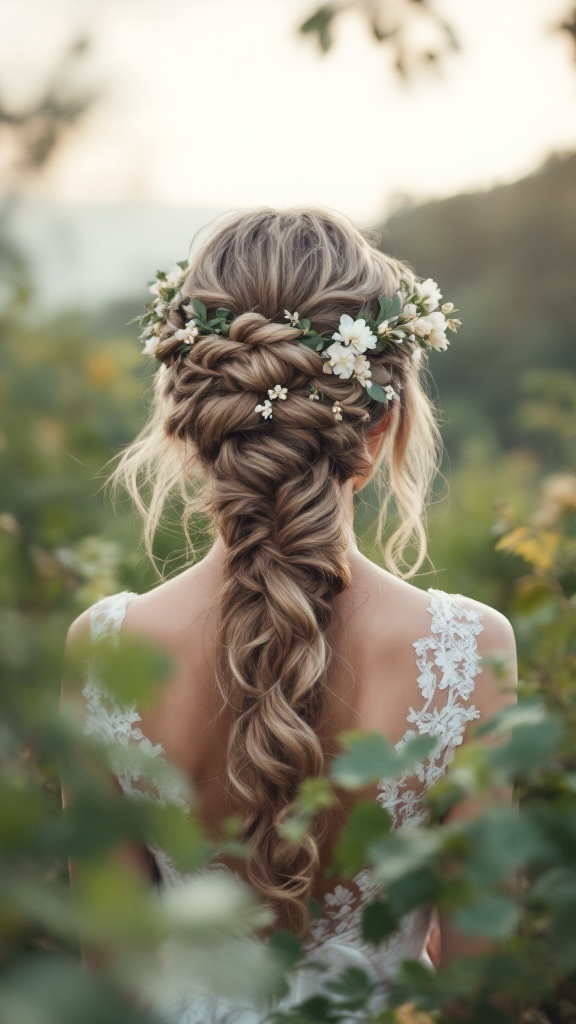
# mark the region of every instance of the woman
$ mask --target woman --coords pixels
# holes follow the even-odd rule
[[[382,781],[372,794],[401,826],[425,819],[421,798],[468,735],[468,723],[492,714],[511,699],[480,658],[497,652],[509,660],[508,683],[515,682],[515,646],[511,626],[501,614],[471,599],[418,589],[405,581],[421,564],[427,550],[422,515],[439,448],[433,410],[420,382],[428,349],[447,349],[446,329],[459,326],[433,280],[419,281],[406,266],[380,252],[342,216],[313,207],[282,210],[258,209],[226,217],[187,264],[158,277],[143,325],[144,352],[159,361],[151,422],[123,455],[113,478],[127,486],[144,516],[148,551],[166,499],[175,487],[185,496],[185,519],[198,510],[210,513],[215,539],[207,556],[144,595],[121,594],[98,603],[72,625],[69,641],[122,632],[151,639],[171,654],[175,667],[154,706],[143,710],[132,739],[157,744],[193,783],[198,812],[213,835],[227,815],[240,814],[252,853],[246,864],[233,867],[277,913],[277,927],[290,927],[302,934],[307,952],[335,968],[358,963],[383,985],[403,958],[427,959],[431,914],[419,909],[383,948],[365,946],[358,930],[362,905],[376,891],[365,871],[352,882],[323,877],[343,818],[336,812],[298,847],[279,833],[301,780],[324,773],[345,729],[376,731],[400,746],[408,734],[432,732],[438,745],[411,780]],[[353,496],[382,468],[385,492],[380,523],[390,499],[397,510],[398,525],[386,548],[388,572],[361,555],[355,539]],[[126,733],[125,723],[92,680],[83,690],[88,704],[87,732],[98,733],[106,716]],[[236,1020],[233,1006],[198,999],[174,1020]],[[441,963],[476,946],[440,917]],[[172,864],[155,848],[154,867],[166,885],[178,883]],[[130,850],[124,855],[140,870],[150,873],[150,851]],[[295,985],[283,1007],[318,990],[311,980]],[[416,545],[415,565],[402,574],[402,554],[410,540]],[[306,902],[312,897],[323,902],[323,915],[310,923]],[[473,816],[479,809],[464,801],[452,816]],[[202,478],[204,495],[190,497],[191,484]],[[152,490],[147,504],[138,488],[141,478]],[[133,781],[119,773],[120,784],[130,793]],[[256,1011],[237,1020],[259,1021]]]

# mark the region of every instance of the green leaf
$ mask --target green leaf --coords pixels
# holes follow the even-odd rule
[[[346,749],[344,753],[338,755],[333,759],[330,771],[332,778],[345,789],[359,788],[371,782],[377,782],[386,777],[393,777],[396,765],[396,750],[380,733],[356,733],[348,732],[339,737]]]
[[[387,337],[380,335],[376,344],[371,351],[377,354],[383,351],[386,347],[390,345],[390,341]]]
[[[331,30],[331,26],[335,13],[331,4],[326,4],[321,7],[309,18],[305,22],[301,24],[299,30],[301,34],[313,33],[317,34],[318,42],[323,53],[328,52],[332,45],[333,41]]]
[[[419,735],[405,742],[396,754],[396,775],[399,775],[412,768],[420,761],[433,752],[438,745],[438,737],[427,735]]]
[[[326,983],[325,988],[329,991],[348,999],[368,996],[374,987],[374,983],[362,969],[355,967],[347,967],[340,974],[337,979]]]
[[[391,304],[389,308],[388,317],[391,319],[399,315],[402,309],[403,305],[403,301],[401,295],[397,292],[391,301]]]
[[[280,930],[271,935],[268,940],[268,947],[273,950],[280,960],[284,969],[289,970],[301,959],[303,954],[301,941],[292,933],[284,930]]]
[[[183,260],[181,261],[177,261],[177,266],[185,272],[188,266],[188,262],[187,260]]]
[[[158,684],[167,678],[173,666],[173,659],[163,650],[140,637],[121,635],[119,643],[105,637],[92,647],[88,644],[79,644],[70,654],[69,660],[73,671],[80,674],[84,663],[89,660],[92,665],[94,673],[99,682],[120,704],[126,705],[134,703],[143,704],[152,700],[157,693]]]
[[[308,333],[309,330],[311,325],[311,321],[308,319],[303,319],[299,321],[300,330],[301,328],[304,332]]]
[[[315,351],[320,351],[324,343],[323,339],[318,340],[318,336],[304,336],[298,339],[299,343],[304,346]]]
[[[374,381],[370,381],[367,390],[368,396],[382,404],[388,404],[389,400],[386,395],[381,385]]]
[[[340,738],[346,749],[344,753],[336,756],[333,760],[330,772],[333,779],[345,789],[353,789],[388,778],[394,778],[405,772],[437,746],[438,738],[429,736],[418,736],[407,743],[397,751],[379,732],[368,733],[347,732],[342,734]]]
[[[389,835],[392,823],[389,814],[375,801],[363,801],[355,804],[342,831],[334,852],[334,862],[343,875],[352,876],[366,865],[366,848],[371,844]]]
[[[191,304],[194,311],[195,316],[207,323],[207,311],[205,306],[199,299],[194,299]]]
[[[364,906],[362,913],[361,923],[362,937],[367,941],[377,946],[396,929],[398,921],[389,904],[383,900],[376,900]]]
[[[226,320],[231,315],[231,311],[222,307],[216,308],[216,315],[218,318]]]
[[[453,921],[457,928],[470,936],[480,936],[496,940],[501,940],[509,937],[515,931],[519,918],[519,908],[510,898],[488,893],[479,898],[474,904],[460,908],[453,916]]]
[[[370,853],[374,877],[382,886],[390,886],[434,864],[436,858],[441,851],[444,838],[439,830],[433,831],[428,828],[419,828],[415,826],[406,832],[393,833],[372,847]]]

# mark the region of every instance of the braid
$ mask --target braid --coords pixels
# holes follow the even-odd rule
[[[316,731],[323,679],[328,659],[325,633],[330,623],[333,597],[350,583],[344,535],[337,513],[340,495],[329,457],[322,455],[314,438],[296,451],[289,438],[274,436],[254,460],[254,443],[225,442],[214,466],[213,500],[220,531],[229,549],[226,564],[227,581],[222,599],[220,649],[223,655],[222,670],[230,668],[232,699],[237,699],[237,716],[229,740],[228,771],[232,785],[247,811],[246,832],[254,851],[248,865],[248,878],[264,895],[294,911],[299,927],[304,923],[303,899],[308,898],[319,860],[316,838],[310,834],[300,848],[283,840],[278,832],[301,780],[323,772],[324,756]]]
[[[203,246],[191,266],[183,288],[182,305],[194,297],[211,310],[221,307],[235,311],[228,337],[202,334],[183,355],[173,358],[174,334],[186,321],[183,309],[170,309],[157,352],[163,363],[156,377],[154,418],[122,458],[114,479],[123,481],[144,511],[138,485],[140,473],[153,490],[146,514],[148,550],[168,493],[177,485],[186,501],[185,518],[200,507],[209,512],[225,544],[225,562],[216,641],[218,681],[235,718],[229,733],[227,767],[229,783],[244,814],[244,833],[252,851],[247,866],[248,880],[303,933],[308,921],[306,906],[319,866],[319,831],[313,831],[297,845],[284,839],[278,829],[289,812],[301,780],[324,771],[324,752],[317,734],[330,651],[327,638],[336,596],[350,584],[349,537],[342,501],[342,483],[375,468],[367,447],[367,433],[389,415],[356,380],[324,374],[319,353],[296,343],[294,329],[280,321],[284,309],[299,310],[320,332],[336,328],[339,316],[393,292],[404,266],[376,251],[343,217],[308,209],[280,213],[264,210],[234,216]],[[403,521],[393,538],[401,550],[415,532],[423,557],[422,508],[433,467],[434,429],[431,409],[419,383],[420,369],[399,346],[371,358],[374,381],[393,385],[399,396],[389,431],[388,483]],[[265,422],[254,409],[274,384],[288,388],[288,401],[275,401],[273,419]],[[185,490],[193,469],[200,469],[205,487],[200,499]],[[344,413],[337,423],[330,405],[338,401]],[[324,401],[310,401],[312,388],[322,391]]]

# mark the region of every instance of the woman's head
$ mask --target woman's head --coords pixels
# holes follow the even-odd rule
[[[376,316],[380,296],[393,296],[407,267],[379,251],[344,217],[321,209],[304,207],[285,210],[258,209],[227,216],[193,256],[183,283],[179,306],[167,308],[157,336],[156,354],[163,364],[156,376],[153,416],[138,440],[124,453],[114,477],[127,485],[146,520],[148,550],[166,498],[175,486],[185,498],[185,519],[199,507],[209,512],[226,546],[225,584],[220,601],[219,684],[237,712],[229,743],[228,774],[245,815],[245,833],[254,851],[247,871],[252,882],[268,899],[284,905],[300,928],[307,921],[304,906],[318,865],[318,841],[314,834],[295,847],[278,833],[302,779],[323,771],[323,752],[315,731],[330,654],[326,640],[335,596],[350,583],[342,487],[346,480],[368,478],[375,468],[378,435],[385,434],[380,460],[384,491],[379,529],[391,498],[400,521],[386,548],[390,566],[398,572],[402,552],[412,536],[417,542],[416,568],[426,554],[422,511],[435,464],[437,438],[432,409],[420,383],[421,365],[406,346],[390,345],[369,357],[374,382],[392,386],[398,399],[389,407],[374,400],[358,380],[325,373],[319,353],[298,343],[298,334],[284,317],[287,310],[309,320],[317,333],[337,331],[341,315],[357,316],[361,307]],[[186,352],[175,357],[178,333],[189,318],[186,308],[195,299],[206,305],[209,316],[222,306],[234,315],[228,335],[200,335]],[[287,388],[287,399],[274,401],[272,418],[266,420],[254,410],[277,383]],[[148,504],[140,495],[141,478],[152,489]],[[342,419],[333,416],[333,403],[340,402]],[[323,400],[309,399],[315,388]]]

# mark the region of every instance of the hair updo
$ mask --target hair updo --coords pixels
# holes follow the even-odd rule
[[[299,846],[284,840],[277,830],[289,812],[301,780],[324,772],[324,755],[316,732],[329,653],[326,637],[335,596],[351,583],[341,484],[377,468],[370,456],[366,438],[389,417],[380,463],[384,491],[378,526],[380,540],[389,501],[393,500],[400,523],[384,549],[388,566],[399,575],[412,575],[425,558],[424,505],[436,466],[437,432],[432,407],[421,386],[422,364],[399,344],[369,355],[373,381],[392,385],[398,397],[389,413],[358,381],[324,373],[321,355],[297,343],[299,335],[284,319],[284,310],[296,311],[320,333],[337,330],[342,313],[355,317],[363,305],[376,315],[379,296],[393,296],[407,266],[376,249],[346,218],[321,208],[303,207],[284,210],[260,208],[227,216],[193,256],[182,290],[182,305],[168,311],[156,351],[163,364],[155,377],[153,412],[149,424],[122,456],[112,481],[126,485],[144,518],[146,551],[152,556],[152,540],[167,498],[175,489],[184,501],[184,526],[196,511],[208,513],[226,545],[225,580],[219,604],[218,682],[237,715],[230,733],[227,766],[231,786],[245,812],[244,835],[251,847],[247,878],[268,901],[283,906],[289,919],[302,932],[309,922],[306,905],[319,866],[318,834],[308,834]],[[228,336],[199,336],[185,353],[174,358],[175,334],[189,319],[182,307],[193,299],[202,301],[209,313],[223,306],[235,315]],[[273,419],[265,421],[254,409],[276,383],[288,388],[288,400],[274,402]],[[418,552],[412,568],[402,572],[402,553],[412,539]],[[342,405],[342,420],[336,421],[331,406],[336,400]],[[324,395],[322,402],[308,399],[313,386]]]

